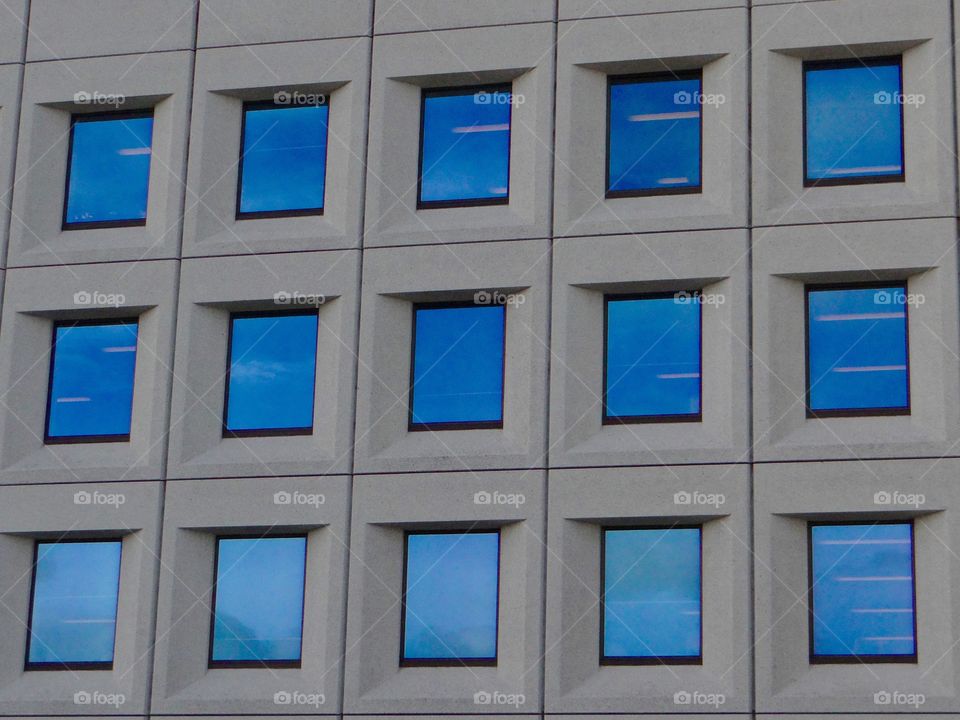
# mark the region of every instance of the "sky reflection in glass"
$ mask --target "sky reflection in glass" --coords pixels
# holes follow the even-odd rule
[[[52,361],[52,370],[47,427],[47,439],[95,437],[114,437],[122,440],[130,434],[138,332],[138,322],[133,320],[99,324],[66,324],[56,326]]]
[[[306,537],[263,537],[259,538],[220,538],[218,548],[213,645],[211,656],[213,662],[249,662],[254,664],[273,662],[291,662],[300,660],[303,613],[306,543]]]
[[[677,295],[631,299],[610,299],[607,306],[606,391],[606,417],[623,419],[665,416],[696,416],[700,414],[701,352],[701,305],[697,295],[684,293]]]
[[[61,664],[86,663],[109,664],[113,662],[120,573],[121,540],[80,542],[38,542],[37,549],[28,654],[28,664],[56,663]]]
[[[672,529],[605,530],[603,608],[603,656],[608,659],[641,658],[695,658],[701,655],[701,534],[700,528],[678,528]]]
[[[279,214],[323,210],[324,201],[329,105],[250,107],[244,111],[244,142],[241,175],[240,214],[263,213]]]
[[[813,595],[813,651],[815,656],[912,656],[916,653],[914,613],[913,543],[911,523],[869,525],[815,525],[811,526]]]
[[[497,653],[497,632],[499,553],[499,532],[478,532],[474,533],[412,533],[407,536],[407,558],[404,612],[403,659],[410,660],[494,660]]]
[[[637,193],[699,189],[701,182],[701,79],[665,77],[625,81],[616,80],[610,83],[608,193]]]
[[[71,150],[65,219],[65,224],[144,221],[146,217],[152,141],[153,117],[122,117],[85,120],[80,116],[73,121]]]
[[[245,432],[310,429],[313,423],[318,317],[316,312],[292,314],[239,315],[232,317],[231,346],[226,421],[226,430],[233,432]]]
[[[469,90],[455,93],[424,91],[422,121],[420,203],[465,203],[501,200],[506,201],[509,189],[509,170],[512,93],[508,89],[495,91]]]
[[[903,285],[881,288],[859,288],[824,290],[811,289],[808,294],[808,318],[809,406],[812,411],[827,411],[897,409],[909,409],[908,386],[907,320],[906,294]]]
[[[901,68],[898,58],[882,64],[854,62],[850,64],[810,65],[805,69],[806,97],[806,170],[808,182],[824,180],[839,183],[859,178],[900,177],[903,173]]]

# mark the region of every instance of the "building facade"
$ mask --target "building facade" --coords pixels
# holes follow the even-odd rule
[[[655,715],[769,717],[960,714],[960,317],[957,257],[958,9],[954,0],[61,0],[57,0],[0,0],[0,717],[483,716],[560,718]]]

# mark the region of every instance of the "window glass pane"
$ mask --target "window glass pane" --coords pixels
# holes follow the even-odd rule
[[[412,420],[413,424],[484,422],[499,422],[502,418],[505,308],[500,306],[416,308],[416,319],[412,400]]]
[[[615,81],[610,84],[608,192],[639,192],[700,187],[701,181],[701,78],[682,79],[667,78],[625,82]]]
[[[507,90],[491,92],[469,90],[459,94],[425,92],[423,106],[423,132],[421,152],[421,176],[420,199],[422,203],[504,199],[508,197],[511,115],[511,92]]]
[[[809,340],[809,401],[811,410],[853,410],[908,407],[908,371],[906,297],[904,287],[893,287],[874,289],[811,290],[808,294]]]
[[[286,315],[236,316],[232,318],[231,346],[227,410],[227,429],[234,432],[312,428],[313,412],[318,316],[312,312],[307,314]]]
[[[301,654],[306,545],[306,537],[219,539],[218,546],[213,643],[211,658],[212,662],[242,662],[299,661]]]
[[[138,331],[138,322],[131,321],[121,323],[64,325],[55,328],[47,433],[48,438],[61,438],[99,436],[128,436],[130,432]]]
[[[913,557],[912,527],[909,523],[869,525],[812,525],[813,631],[814,655],[825,656],[913,655],[915,651]]]
[[[403,658],[409,660],[495,659],[497,650],[497,625],[499,558],[499,532],[458,534],[409,534],[407,540],[407,560],[404,605],[404,627]]]
[[[146,216],[153,122],[153,117],[129,117],[125,118],[74,121],[72,131],[72,143],[65,219],[67,223],[114,222],[145,220]]]
[[[316,210],[323,209],[327,144],[328,105],[310,106],[254,108],[245,110],[240,213],[248,213]]]
[[[643,658],[698,657],[701,653],[701,577],[700,528],[675,529],[605,530],[603,606],[603,655],[607,658]]]
[[[100,542],[38,542],[29,638],[28,663],[113,663],[120,571],[121,541]]]
[[[606,417],[622,418],[656,416],[696,415],[700,413],[701,356],[701,306],[697,296],[680,294],[671,297],[621,300],[610,300],[607,305],[606,392]]]
[[[901,69],[898,59],[885,64],[853,64],[849,66],[808,66],[805,71],[806,91],[806,124],[807,180],[839,180],[862,177],[900,176],[903,172],[902,159]]]

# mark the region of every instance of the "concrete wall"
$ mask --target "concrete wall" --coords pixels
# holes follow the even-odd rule
[[[957,249],[957,42],[959,0],[69,0],[5,0],[0,12],[0,716],[283,717],[638,717],[642,715],[839,720],[906,713],[918,718],[960,717],[960,358]],[[809,520],[911,518],[916,524],[918,663],[825,666],[808,663],[806,524]],[[600,528],[607,524],[703,524],[703,665],[668,667],[598,665]],[[912,414],[901,417],[810,419],[804,414],[804,283],[900,280],[926,300],[909,314]],[[502,540],[499,663],[493,668],[398,668],[404,529],[499,527]],[[601,425],[603,295],[692,288],[725,298],[703,311],[704,389],[701,424]],[[906,183],[806,189],[802,187],[801,62],[852,54],[902,54],[905,89],[926,99],[905,109]],[[523,294],[525,303],[509,306],[503,430],[407,432],[411,303],[466,299],[483,290]],[[273,528],[308,536],[303,667],[294,670],[206,669],[215,536]],[[295,437],[223,439],[220,428],[229,312],[270,308],[277,292],[321,296],[314,433]],[[606,75],[703,67],[704,91],[726,98],[703,112],[703,193],[606,200],[604,190]],[[36,538],[122,536],[123,564],[115,667],[112,671],[23,672],[32,549]],[[416,211],[420,89],[506,81],[525,99],[513,114],[510,202],[499,206]],[[43,445],[51,324],[64,318],[139,316],[141,329],[130,443]],[[281,90],[326,94],[331,102],[326,204],[323,217],[235,220],[241,105]],[[70,113],[91,109],[85,97],[123,95],[123,108],[156,108],[147,225],[64,233],[60,227]],[[917,507],[875,504],[876,492],[922,493]],[[518,507],[475,504],[480,491],[523,494]],[[117,705],[78,705],[77,692],[122,695]],[[277,505],[277,491],[324,498],[319,505]],[[119,308],[76,301],[83,293],[124,296]],[[123,504],[78,503],[77,492],[122,495]],[[716,505],[678,504],[676,494],[721,494]],[[515,705],[477,704],[478,691],[518,696]],[[919,694],[922,704],[883,704],[883,693]],[[300,693],[307,702],[278,703],[276,693]],[[724,702],[684,704],[683,694]]]

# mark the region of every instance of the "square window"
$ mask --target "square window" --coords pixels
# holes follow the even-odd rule
[[[807,394],[808,416],[832,416],[883,414],[909,414],[909,365],[906,285],[807,288]]]
[[[244,104],[237,214],[238,219],[322,214],[324,206],[329,107],[327,103],[292,106],[268,102]]]
[[[810,524],[810,662],[917,662],[913,537],[913,523]]]
[[[465,532],[408,533],[406,537],[406,552],[404,574],[401,663],[405,664],[450,665],[479,664],[496,665],[498,640],[499,570],[500,536],[498,531],[488,532]]]
[[[421,144],[418,201],[418,208],[507,204],[509,193],[511,122],[513,100],[511,85],[502,86],[423,91],[421,114]]]
[[[461,429],[487,427],[502,428],[505,349],[505,309],[503,305],[479,306],[471,304],[414,305],[413,348],[409,426],[411,430]]]
[[[701,528],[604,529],[603,533],[602,568],[601,663],[606,664],[627,664],[700,663],[702,642],[701,619],[702,594],[701,549]]]
[[[217,549],[209,663],[210,667],[300,667],[301,655],[307,539],[302,536],[220,537],[217,541]]]
[[[127,441],[130,437],[138,331],[138,322],[135,318],[112,321],[81,321],[54,324],[45,443],[50,443]]]
[[[663,73],[642,76],[610,77],[608,88],[607,197],[631,197],[660,194],[701,193],[702,99],[702,72]]]
[[[616,424],[632,422],[699,421],[701,417],[701,305],[699,293],[676,293],[634,296],[607,296],[605,316],[604,389],[604,424]]]
[[[63,229],[145,225],[146,221],[153,127],[153,112],[77,115],[72,118]]]
[[[35,549],[34,570],[28,634],[26,669],[111,669],[113,664],[120,575],[121,540],[103,541],[77,541],[37,542]]]
[[[905,177],[903,127],[902,65],[900,57],[832,62],[810,62],[804,64],[804,106],[805,186],[838,185],[857,183],[903,181]]]
[[[312,434],[318,327],[317,311],[294,311],[286,313],[236,313],[231,315],[223,433],[224,437]]]

